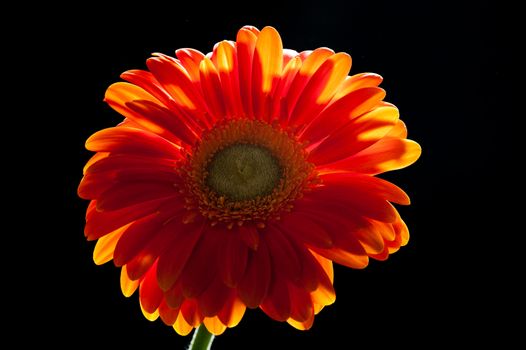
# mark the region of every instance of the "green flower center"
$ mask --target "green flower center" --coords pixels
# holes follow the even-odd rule
[[[241,201],[254,199],[270,195],[280,182],[283,172],[278,160],[274,156],[267,148],[261,146],[249,144],[233,144],[216,152],[213,156],[208,165],[207,170],[206,184],[218,194],[232,201]]]

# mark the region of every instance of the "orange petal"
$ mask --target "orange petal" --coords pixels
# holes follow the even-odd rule
[[[122,82],[111,85],[107,90],[105,96],[105,101],[113,108],[121,114],[137,123],[143,129],[154,133],[170,140],[179,142],[186,137],[184,141],[191,145],[195,137],[185,124],[183,123],[167,109],[156,99],[142,89],[134,85]],[[187,140],[190,136],[190,141]]]
[[[293,319],[294,318],[289,318],[287,321],[290,325],[299,330],[308,330],[312,327],[314,319],[314,315],[312,315],[309,319],[303,322],[299,322]]]
[[[219,120],[225,117],[226,113],[225,104],[221,90],[221,83],[219,73],[211,60],[205,57],[199,66],[201,81],[201,87],[209,108],[215,119]]]
[[[126,106],[126,102],[130,102],[136,100],[145,100],[154,103],[160,103],[160,101],[140,87],[126,82],[119,82],[111,85],[106,91],[104,100],[116,111],[125,117],[133,120],[141,116],[134,112],[129,110]]]
[[[194,327],[187,322],[186,321],[183,316],[181,312],[179,312],[179,314],[173,326],[174,329],[179,335],[184,336],[188,335],[194,328]]]
[[[83,174],[85,174],[88,169],[93,165],[99,161],[109,156],[110,153],[108,152],[99,152],[95,154],[94,154],[86,164],[83,169]]]
[[[267,26],[260,33],[256,42],[253,66],[253,77],[255,77],[253,83],[256,88],[256,91],[266,93],[270,92],[277,77],[278,78],[282,71],[283,57],[283,47],[281,39],[278,32],[273,27]]]
[[[317,253],[339,264],[352,268],[357,269],[361,269],[365,268],[368,264],[369,259],[367,255],[358,255],[350,252],[343,249],[335,247],[331,249],[325,249],[313,248]]]
[[[192,132],[196,135],[198,135],[202,132],[203,128],[202,122],[196,120],[187,113],[175,102],[171,96],[162,86],[151,72],[139,70],[131,70],[122,74],[121,78],[142,88],[161,102],[163,106],[165,106],[172,110],[177,117],[181,119]]]
[[[282,116],[283,120],[288,120],[288,119],[295,107],[300,95],[308,83],[311,77],[326,60],[326,59],[335,54],[333,50],[326,48],[319,48],[313,51],[304,52],[300,53],[300,57],[302,58],[303,62],[299,72],[296,75],[284,100],[285,110]]]
[[[134,117],[133,120],[142,126],[143,129],[150,131],[166,139],[171,141],[175,144],[180,145],[181,141],[191,146],[195,143],[197,139],[194,133],[188,127],[186,123],[170,110],[164,107],[146,100],[134,100],[136,101],[127,102],[126,105],[129,109],[137,113],[140,117]]]
[[[121,269],[120,283],[122,292],[125,297],[130,297],[135,291],[139,286],[139,281],[132,281],[128,276],[126,269],[126,265],[124,265]]]
[[[402,120],[399,119],[396,124],[386,136],[386,137],[397,138],[406,139],[408,134],[407,133],[407,128],[405,124]]]
[[[349,72],[352,61],[350,56],[345,53],[338,53],[328,58],[318,69],[309,81],[302,92],[290,117],[289,123],[300,124],[307,123],[311,121],[316,117],[332,98],[339,86],[343,81]]]
[[[243,107],[241,103],[241,98],[239,88],[238,66],[238,62],[236,48],[234,43],[227,41],[222,41],[217,47],[216,52],[217,62],[217,66],[221,79],[222,92],[225,100],[227,116],[243,116]]]
[[[392,138],[384,138],[371,146],[352,156],[343,160],[331,164],[325,165],[319,170],[321,174],[330,172],[353,171],[373,175],[403,168],[412,164],[421,156],[421,148],[419,144],[411,140]]]
[[[86,142],[86,148],[91,151],[100,152],[106,152],[130,154],[177,159],[181,159],[181,155],[178,148],[172,143],[161,137],[152,133],[132,128],[120,127],[115,127],[102,130],[92,135]]]
[[[230,328],[235,327],[241,320],[245,312],[246,308],[245,304],[237,297],[235,290],[232,290],[230,298],[227,301],[218,315],[218,316],[223,324]]]
[[[96,265],[101,265],[113,259],[114,251],[118,241],[131,224],[117,229],[103,237],[98,239],[93,254],[93,259]]]
[[[399,117],[399,113],[397,109],[392,107],[379,107],[357,118],[352,119],[338,130],[333,133],[312,150],[308,158],[312,162],[316,164],[325,164],[346,158],[362,150],[375,143],[386,135],[395,125]]]
[[[246,116],[253,117],[252,106],[252,69],[253,59],[257,38],[259,31],[255,32],[253,27],[244,27],[238,32],[236,42],[238,59],[239,75],[243,79],[239,79],[241,100],[243,104],[244,111]]]
[[[204,54],[197,50],[190,48],[184,48],[176,50],[176,55],[180,62],[182,66],[183,66],[193,82],[198,82],[200,77],[199,72],[199,67],[200,63],[204,58]]]
[[[376,87],[380,85],[383,79],[380,75],[373,73],[360,73],[355,75],[347,77],[343,83],[339,87],[338,91],[334,97],[334,101],[348,94],[353,91],[363,88],[368,87]]]
[[[205,114],[204,102],[203,98],[197,88],[192,82],[188,73],[182,65],[176,60],[168,56],[162,55],[158,55],[147,60],[147,65],[149,69],[154,75],[159,82],[175,101],[179,107],[188,112],[194,117],[202,122],[205,126],[210,127],[211,125]]]
[[[214,335],[217,336],[221,335],[226,329],[227,327],[223,324],[221,322],[218,317],[205,317],[203,321],[204,324],[207,330]]]
[[[370,110],[377,105],[385,96],[385,90],[378,88],[373,87],[356,90],[352,92],[328,106],[312,123],[308,124],[301,135],[301,139],[307,140],[311,143],[315,143],[323,139],[346,124],[351,120]]]
[[[288,93],[292,83],[294,80],[302,65],[301,58],[298,56],[291,59],[286,65],[283,71],[282,75],[275,92],[275,96],[271,110],[271,120],[277,119],[282,121],[282,125],[285,125],[286,119],[284,121],[282,118],[282,110],[286,107],[283,103]]]
[[[159,314],[158,310],[156,310],[152,313],[147,312],[141,305],[141,310],[144,316],[147,320],[152,322],[157,320],[159,318]]]
[[[252,87],[253,109],[256,118],[266,120],[268,119],[271,112],[270,108],[271,100],[271,91],[276,88],[279,81],[283,63],[283,46],[278,32],[273,27],[265,27],[258,36],[255,49],[252,70]]]

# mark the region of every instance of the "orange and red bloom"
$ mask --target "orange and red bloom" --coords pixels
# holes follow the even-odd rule
[[[378,87],[382,80],[379,75],[367,73],[348,76],[351,66],[351,56],[324,48],[299,53],[283,48],[279,33],[272,26],[260,30],[247,26],[239,30],[236,41],[221,41],[207,56],[194,49],[177,49],[175,58],[160,53],[147,60],[148,71],[134,70],[121,74],[124,81],[110,85],[104,100],[126,118],[118,126],[99,131],[87,140],[86,147],[96,153],[86,166],[78,192],[81,197],[91,201],[87,211],[85,233],[88,240],[98,240],[94,252],[94,263],[102,264],[112,260],[121,268],[121,283],[123,294],[130,297],[138,288],[141,308],[149,320],[160,318],[183,336],[203,323],[211,333],[220,334],[240,321],[246,308],[260,308],[273,319],[287,322],[299,329],[311,328],[316,313],[335,300],[332,262],[359,269],[367,266],[369,258],[383,260],[408,242],[408,229],[392,203],[409,204],[409,198],[401,189],[374,175],[408,166],[422,153],[419,145],[407,139],[407,131],[396,106],[383,101],[386,92]]]

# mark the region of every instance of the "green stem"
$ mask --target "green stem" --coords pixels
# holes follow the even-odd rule
[[[188,350],[210,350],[214,337],[206,328],[203,324],[194,331],[193,337]]]

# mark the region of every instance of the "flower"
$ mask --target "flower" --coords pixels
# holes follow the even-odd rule
[[[194,49],[177,49],[175,58],[157,53],[147,60],[148,71],[130,70],[121,75],[124,81],[109,86],[104,100],[126,119],[117,126],[97,132],[86,141],[86,148],[97,153],[87,163],[78,192],[80,197],[91,200],[86,216],[85,234],[88,240],[98,240],[93,254],[96,265],[112,260],[121,270],[121,288],[126,297],[138,289],[141,309],[148,320],[159,318],[184,336],[202,323],[215,335],[239,323],[247,307],[260,308],[273,319],[287,322],[297,329],[310,329],[316,313],[335,300],[332,262],[358,269],[366,267],[370,258],[383,260],[408,242],[408,229],[391,202],[407,205],[410,199],[401,189],[374,175],[408,166],[419,157],[422,148],[416,143],[406,139],[407,133],[396,106],[383,101],[386,92],[378,87],[382,80],[378,74],[366,73],[349,76],[351,56],[324,48],[299,53],[283,48],[279,33],[271,26],[261,30],[248,26],[239,30],[236,41],[221,41],[207,56]]]

